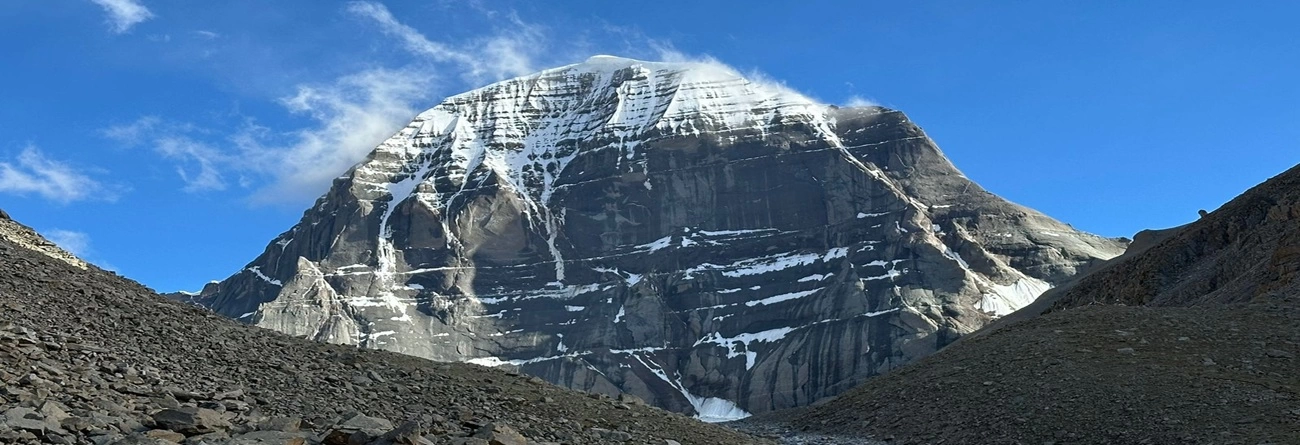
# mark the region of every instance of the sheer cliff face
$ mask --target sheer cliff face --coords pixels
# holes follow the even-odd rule
[[[705,64],[668,64],[601,57],[460,94],[423,113],[334,183],[333,188],[246,268],[209,290],[203,301],[221,313],[255,324],[324,341],[379,348],[435,359],[514,366],[562,385],[594,391],[631,393],[662,407],[719,419],[807,404],[924,355],[1029,301],[1094,259],[1114,257],[1123,247],[1114,241],[1080,233],[1037,212],[1000,199],[966,179],[903,113],[876,107],[842,109],[820,105],[780,87],[751,82],[724,68]]]

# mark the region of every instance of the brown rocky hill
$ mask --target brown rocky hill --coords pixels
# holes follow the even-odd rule
[[[1053,310],[1092,304],[1114,304],[1165,306],[1221,305],[1226,303],[1263,302],[1298,293],[1300,281],[1295,279],[1300,271],[1300,165],[1248,191],[1200,220],[1169,234],[1141,233],[1137,238],[1154,237],[1143,250],[1133,252],[1050,296]]]
[[[533,378],[468,364],[441,364],[394,353],[323,344],[241,324],[196,307],[169,301],[137,283],[95,268],[72,264],[31,230],[4,218],[0,223],[0,404],[0,443],[108,444],[115,443],[148,444],[190,443],[229,444],[454,443],[458,444],[595,443],[695,444],[756,443],[758,439],[647,406],[637,400],[592,396],[556,387]],[[48,247],[42,253],[28,247]]]
[[[1300,444],[1300,334],[1296,271],[1300,269],[1300,170],[1299,166],[1265,182],[1195,222],[1176,229],[1138,234],[1129,252],[1064,286],[1012,317],[1015,321],[996,324],[908,367],[874,379],[821,406],[767,416],[766,420],[787,421],[794,429],[894,439],[902,443],[988,444],[1001,443],[1201,443]]]

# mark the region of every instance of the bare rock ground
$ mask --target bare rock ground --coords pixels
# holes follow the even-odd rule
[[[894,443],[937,444],[1300,444],[1300,332],[1300,304],[1291,298],[1267,304],[1192,308],[1093,306],[1056,312],[972,338],[910,366],[872,380],[833,401],[816,407],[771,414],[755,420],[779,423],[792,430],[884,439]]]

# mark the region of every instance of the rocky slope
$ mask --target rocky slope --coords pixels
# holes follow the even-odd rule
[[[420,116],[334,182],[332,189],[240,272],[209,288],[198,302],[244,322],[326,342],[388,350],[437,360],[511,366],[568,387],[610,394],[629,393],[668,409],[721,419],[812,403],[933,351],[1028,302],[1092,262],[1120,254],[1121,243],[1089,235],[989,193],[963,176],[916,125],[898,111],[876,107],[838,108],[819,104],[782,87],[750,81],[715,64],[645,62],[600,56],[585,62],[506,81],[450,98]]]
[[[1300,230],[1300,165],[1250,190],[1194,223],[1171,233],[1141,233],[1135,239],[1152,238],[1144,248],[1126,255],[1123,261],[1116,261],[1052,296],[1052,307],[1059,309],[1091,304],[1115,304],[1162,306],[1215,306],[1227,303],[1264,302],[1300,292]]]
[[[1287,444],[1300,443],[1300,378],[1295,371],[1300,353],[1299,305],[1292,296],[1291,302],[1228,308],[1154,308],[1099,305],[1059,311],[961,342],[907,367],[873,379],[827,404],[790,412],[777,412],[757,421],[788,424],[789,430],[890,439],[891,443],[926,444]]]
[[[1300,269],[1297,200],[1300,195],[1299,166],[1264,183],[1195,222],[1176,229],[1138,234],[1131,251],[1045,297],[1040,306],[1025,309],[1019,320],[965,338],[936,355],[867,383],[824,406],[772,416],[798,429],[895,438],[907,443],[1124,443],[1300,443],[1300,378],[1295,371],[1300,353],[1300,294],[1295,272]]]
[[[0,406],[0,443],[103,444],[366,444],[504,444],[560,443],[731,444],[756,443],[757,439],[646,406],[636,399],[584,395],[528,377],[468,364],[440,364],[395,353],[324,344],[237,323],[203,309],[167,300],[138,284],[92,267],[84,269],[23,246],[31,242],[11,239],[8,231],[0,233]],[[30,230],[1,217],[0,226]]]

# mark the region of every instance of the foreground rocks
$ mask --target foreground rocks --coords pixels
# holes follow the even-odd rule
[[[1240,307],[1216,308],[1148,308],[1097,306],[1061,311],[966,340],[916,364],[875,379],[822,406],[781,413],[760,420],[786,422],[791,430],[891,439],[891,443],[1000,444],[1264,444],[1300,444],[1300,363],[1287,355],[1300,353],[1300,300]]]
[[[137,284],[97,269],[84,270],[0,239],[0,442],[6,444],[360,444],[452,444],[611,443],[666,444],[669,439],[685,444],[754,443],[753,437],[645,406],[564,390],[536,379],[472,365],[434,363],[397,354],[321,344],[238,324],[197,308],[165,300]]]

